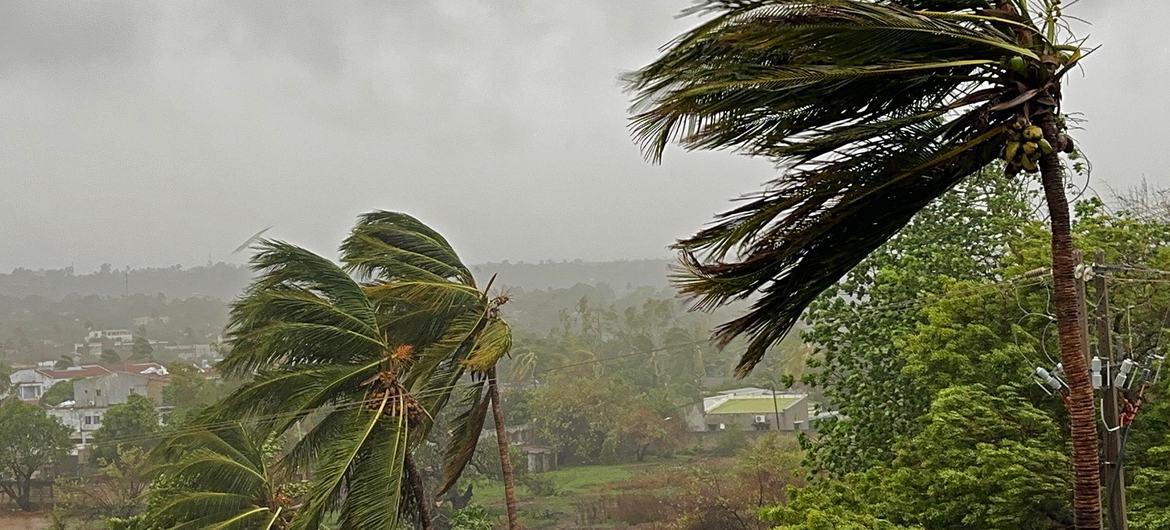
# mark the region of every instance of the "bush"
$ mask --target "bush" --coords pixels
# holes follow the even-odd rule
[[[734,456],[748,445],[746,434],[742,430],[730,429],[719,433],[716,445],[712,453],[717,456]]]
[[[484,507],[473,504],[455,512],[451,519],[451,530],[492,530],[494,524],[492,518]]]
[[[545,497],[557,495],[561,493],[557,488],[555,482],[548,476],[541,474],[529,474],[519,477],[518,481],[529,490],[531,494],[537,497]]]

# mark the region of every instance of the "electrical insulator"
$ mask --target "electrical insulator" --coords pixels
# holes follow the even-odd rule
[[[1054,390],[1059,390],[1061,386],[1061,382],[1054,377],[1043,367],[1037,367],[1034,374],[1044,383]]]
[[[1091,360],[1090,369],[1091,367],[1091,373],[1092,385],[1095,390],[1101,389],[1103,380],[1102,381],[1101,367],[1102,365],[1101,360],[1098,356],[1094,356]]]
[[[1131,359],[1125,359],[1120,366],[1117,375],[1114,380],[1113,385],[1116,388],[1126,388],[1126,383],[1129,377],[1129,373],[1133,370],[1134,364]]]

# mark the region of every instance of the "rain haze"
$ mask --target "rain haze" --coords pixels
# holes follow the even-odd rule
[[[774,173],[767,162],[721,153],[668,153],[661,167],[645,162],[626,129],[628,101],[617,77],[655,57],[657,48],[697,21],[674,17],[688,2],[655,0],[643,2],[326,2],[292,6],[282,2],[5,2],[0,5],[0,211],[0,270],[69,266],[85,272],[103,263],[139,267],[243,260],[230,251],[261,227],[275,226],[268,234],[329,254],[357,214],[375,208],[410,212],[444,232],[469,262],[565,259],[601,260],[668,257],[667,244],[695,230],[737,195],[753,190]],[[1121,109],[1157,100],[1168,79],[1164,14],[1155,0],[1083,0],[1068,11],[1094,21],[1090,41],[1106,45],[1084,62],[1090,77],[1069,76],[1065,108],[1083,113],[1091,127],[1076,134],[1094,164],[1091,188],[1102,194],[1140,182],[1164,183],[1170,156],[1153,127],[1170,119],[1165,105],[1146,104],[1136,116]]]

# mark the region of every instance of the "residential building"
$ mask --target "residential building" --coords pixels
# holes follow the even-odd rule
[[[130,396],[139,395],[147,397],[158,407],[162,402],[162,390],[169,380],[166,375],[153,372],[147,373],[114,372],[100,376],[78,380],[74,382],[74,398],[77,403],[83,406],[102,408],[127,402]]]
[[[59,382],[94,377],[111,373],[110,369],[100,365],[73,366],[61,371],[51,367],[27,368],[16,370],[9,376],[12,392],[17,398],[27,402],[35,402],[55,384]]]
[[[115,329],[117,330],[90,330],[86,338],[86,342],[100,342],[103,340],[109,340],[116,344],[129,343],[133,343],[133,333],[128,330]]]
[[[807,394],[784,392],[775,392],[769,389],[747,387],[717,393],[688,408],[684,414],[688,430],[695,432],[732,430],[753,431],[767,431],[771,430],[790,431],[808,430],[809,426],[809,403]]]

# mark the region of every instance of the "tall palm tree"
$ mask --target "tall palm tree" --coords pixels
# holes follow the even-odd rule
[[[363,215],[341,246],[343,267],[301,248],[277,241],[261,241],[251,264],[259,275],[232,306],[228,331],[232,349],[218,367],[227,375],[255,377],[212,409],[218,418],[247,418],[260,423],[264,432],[276,435],[300,431],[300,437],[281,458],[281,465],[291,470],[312,469],[313,485],[292,521],[292,528],[317,528],[327,516],[335,516],[342,527],[394,529],[404,514],[425,529],[430,527],[429,505],[411,452],[424,438],[464,372],[463,362],[474,349],[488,319],[489,299],[475,287],[473,277],[440,234],[408,215],[380,211]]]
[[[186,431],[169,439],[155,449],[155,457],[164,459],[166,463],[155,468],[164,480],[159,502],[147,512],[150,527],[181,529],[209,529],[222,530],[235,529],[266,530],[286,528],[293,513],[293,499],[280,486],[285,480],[270,467],[262,443],[237,423],[206,430]]]
[[[1059,0],[935,0],[709,0],[689,11],[715,16],[670,43],[660,58],[627,78],[635,97],[633,131],[651,159],[657,161],[671,141],[690,149],[726,149],[772,158],[783,171],[770,185],[693,236],[676,243],[684,266],[677,279],[683,291],[696,297],[696,308],[709,309],[758,293],[749,311],[715,330],[721,344],[744,334],[750,341],[737,372],[745,375],[792,327],[810,301],[898,231],[926,204],[1004,154],[1011,173],[1039,170],[1051,221],[1054,282],[1062,361],[1069,378],[1068,406],[1072,429],[1076,528],[1100,528],[1098,461],[1092,390],[1077,324],[1073,249],[1060,150],[1073,150],[1061,120],[1061,80],[1083,55],[1061,20]]]

